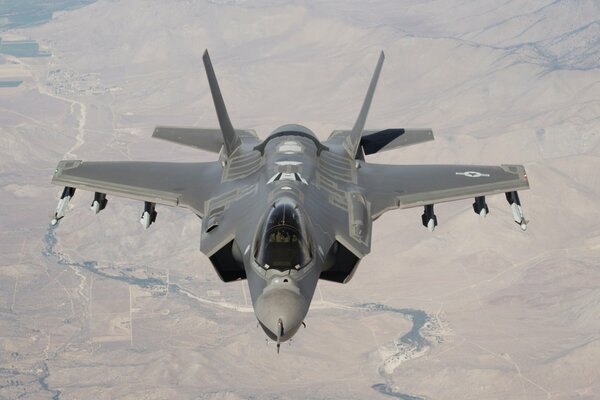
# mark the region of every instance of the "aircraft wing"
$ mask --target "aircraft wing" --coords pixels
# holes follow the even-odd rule
[[[172,206],[179,206],[189,208],[202,217],[204,210],[204,201],[210,198],[211,190],[220,182],[221,168],[217,162],[201,163],[139,162],[91,162],[76,160],[62,160],[58,165],[53,176],[52,183],[70,188],[77,188],[103,194],[120,196],[132,199]]]
[[[392,165],[370,164],[366,163],[359,170],[359,184],[366,189],[366,195],[371,204],[372,217],[376,218],[387,210],[398,208],[408,208],[488,195],[502,193],[514,192],[518,190],[528,189],[529,185],[524,167],[519,165],[484,166],[476,165]]]

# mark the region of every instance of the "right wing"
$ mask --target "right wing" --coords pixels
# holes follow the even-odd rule
[[[500,193],[510,193],[529,188],[527,177],[524,167],[520,165],[485,166],[473,165],[385,165],[367,163],[359,169],[360,180],[359,184],[366,189],[366,195],[371,204],[372,217],[376,218],[388,210],[398,208],[407,208],[430,205],[439,203]]]
[[[64,160],[58,163],[51,183],[69,188],[78,188],[98,193],[120,196],[132,199],[172,206],[178,206],[188,208],[201,217],[204,212],[204,202],[210,198],[213,190],[220,182],[222,168],[217,162],[199,163],[141,162],[86,162],[78,160]]]

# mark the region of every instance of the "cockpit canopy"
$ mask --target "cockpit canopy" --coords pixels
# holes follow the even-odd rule
[[[264,268],[287,269],[304,267],[312,260],[312,253],[305,218],[295,203],[290,199],[280,199],[272,207],[263,221],[262,226],[257,235],[255,258],[257,263]]]

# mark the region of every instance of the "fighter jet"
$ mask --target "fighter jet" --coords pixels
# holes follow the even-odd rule
[[[184,207],[201,218],[200,250],[208,257],[220,279],[225,282],[247,280],[256,318],[266,334],[277,346],[293,337],[303,324],[319,279],[342,283],[349,283],[361,259],[370,253],[373,221],[389,210],[423,207],[422,224],[431,231],[438,225],[433,205],[444,202],[473,198],[473,211],[484,218],[489,212],[485,195],[505,194],[515,222],[525,231],[527,225],[517,191],[529,188],[526,172],[522,165],[386,165],[367,162],[368,155],[433,140],[432,130],[392,128],[380,130],[364,130],[367,116],[384,61],[383,51],[380,56],[356,121],[351,129],[334,130],[323,143],[309,128],[294,124],[280,126],[262,141],[253,130],[234,128],[228,114],[208,52],[204,52],[203,61],[220,127],[216,129],[159,126],[154,129],[153,137],[219,154],[218,161],[185,163],[165,162],[92,162],[76,160],[60,160],[51,183],[65,187],[52,220],[53,226],[63,217],[76,188],[94,192],[91,208],[95,214],[106,208],[108,195],[120,196],[144,202],[140,221],[144,228],[150,227],[157,218],[156,205]]]

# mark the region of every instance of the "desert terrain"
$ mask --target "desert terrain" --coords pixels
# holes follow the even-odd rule
[[[0,54],[0,79],[18,83],[0,89],[0,399],[405,399],[600,399],[600,196],[600,4],[596,1],[344,1],[277,1],[101,0],[66,3],[64,9],[52,8],[25,24],[0,23],[2,42],[29,40],[38,44],[42,55]],[[470,200],[437,205],[438,227],[432,234],[420,224],[421,209],[390,211],[375,222],[372,249],[348,285],[320,282],[303,330],[278,355],[256,323],[245,282],[221,283],[207,258],[198,251],[200,220],[184,210],[157,206],[158,222],[145,232],[138,222],[142,203],[111,197],[107,209],[95,216],[89,209],[93,193],[78,191],[65,218],[55,227],[48,225],[62,189],[49,183],[60,159],[191,161],[215,160],[217,156],[149,138],[156,125],[218,126],[200,56],[208,47],[234,127],[255,129],[262,139],[281,124],[302,123],[325,139],[332,130],[352,127],[381,49],[387,56],[366,128],[433,128],[436,141],[368,157],[368,162],[401,164],[456,163],[525,165],[532,189],[519,193],[530,228],[524,233],[514,222],[504,196],[489,196],[490,215],[484,220],[472,212]]]

